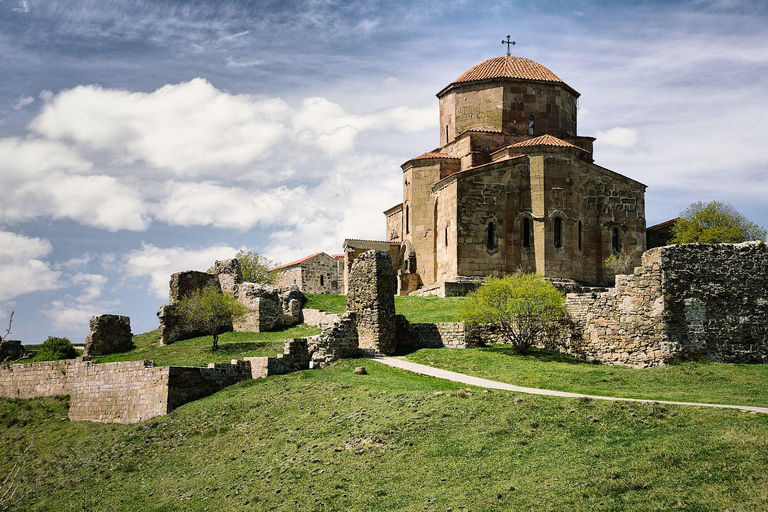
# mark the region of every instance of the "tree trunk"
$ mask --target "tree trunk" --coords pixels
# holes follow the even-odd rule
[[[216,333],[214,334],[213,335],[213,351],[214,351],[218,350],[218,334]]]

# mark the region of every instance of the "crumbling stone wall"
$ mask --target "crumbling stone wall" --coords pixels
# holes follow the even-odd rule
[[[390,253],[379,250],[373,250],[362,254],[353,263],[349,278],[349,288],[347,298],[347,310],[355,314],[360,351],[371,354],[393,354],[396,348],[396,336],[394,294],[395,279]]]
[[[316,309],[309,308],[305,308],[302,310],[303,320],[306,325],[318,327],[323,329],[331,325],[339,320],[341,316],[340,314],[330,313]]]
[[[768,361],[768,246],[759,241],[740,244],[689,244],[655,248],[643,254],[641,266],[630,276],[617,276],[616,288],[601,294],[568,294],[567,304],[575,325],[574,335],[563,350],[605,363],[642,367],[660,365],[674,358],[686,359],[704,357],[714,361],[755,363]]]
[[[474,330],[463,322],[423,323],[411,323],[402,315],[397,315],[397,332],[398,348],[403,349],[436,348],[474,348],[484,343],[480,336],[478,331]]]
[[[133,336],[131,331],[130,318],[122,315],[116,315],[106,314],[92,317],[90,321],[90,331],[86,338],[85,344],[84,355],[89,356],[103,355],[127,351],[135,347],[132,340]]]
[[[101,364],[78,359],[27,364],[10,364],[0,365],[0,397],[29,399],[50,396],[70,395],[69,416],[71,420],[83,420],[101,422],[133,423],[169,413],[178,406],[214,393],[236,382],[255,377],[249,361],[238,361],[233,364],[212,364],[207,367],[155,367],[153,361],[136,361]]]
[[[169,304],[162,306],[157,314],[160,322],[160,344],[169,344],[176,341],[206,335],[207,332],[195,329],[183,322],[179,314],[177,303],[191,292],[212,286],[235,297],[247,307],[248,311],[244,320],[238,323],[226,323],[220,326],[220,332],[237,331],[262,332],[285,326],[295,325],[302,322],[301,310],[306,299],[296,286],[274,288],[269,286],[243,281],[240,264],[237,259],[217,261],[210,272],[186,271],[175,273],[171,276],[170,285]]]

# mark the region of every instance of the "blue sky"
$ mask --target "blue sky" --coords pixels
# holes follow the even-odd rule
[[[109,312],[130,315],[135,334],[157,327],[156,309],[167,300],[168,275],[178,270],[203,269],[241,248],[256,250],[282,263],[319,251],[338,253],[345,238],[383,238],[383,210],[401,201],[400,163],[438,145],[437,92],[471,66],[505,52],[500,40],[509,34],[518,42],[512,53],[544,64],[581,93],[578,134],[596,136],[595,162],[649,185],[646,201],[648,225],[672,218],[694,200],[727,200],[754,222],[768,227],[768,145],[763,124],[768,112],[768,8],[763,1],[699,0],[680,2],[495,1],[402,2],[398,1],[335,2],[329,0],[254,2],[0,0],[0,247],[0,323],[16,310],[12,337],[34,344],[53,334],[83,342],[91,315]]]

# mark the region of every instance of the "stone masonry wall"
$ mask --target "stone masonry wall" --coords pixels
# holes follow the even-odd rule
[[[178,406],[214,393],[238,381],[255,377],[249,361],[214,365],[207,367],[155,367],[153,361],[136,361],[101,364],[78,359],[27,364],[12,364],[0,365],[0,397],[26,399],[50,396],[70,395],[69,419],[102,422],[132,423],[166,414]]]
[[[84,354],[90,356],[111,354],[126,351],[132,349],[134,345],[132,340],[133,336],[131,331],[130,318],[122,315],[117,315],[105,314],[92,317],[89,323],[90,331],[86,338]]]
[[[359,339],[359,348],[366,353],[377,354],[393,354],[396,347],[396,336],[394,294],[395,280],[390,253],[384,251],[377,250],[364,253],[356,259],[350,271],[347,310],[357,315],[357,332]]]
[[[303,320],[306,325],[318,327],[323,329],[330,326],[339,320],[341,315],[339,314],[329,313],[317,309],[305,308],[302,310]]]
[[[739,244],[688,244],[658,248],[663,274],[663,285],[665,301],[665,325],[668,338],[677,345],[677,350],[682,358],[705,356],[710,360],[723,362],[768,363],[768,245],[759,241]]]
[[[641,266],[630,276],[617,276],[616,288],[601,294],[568,294],[567,304],[575,325],[573,336],[564,351],[606,363],[640,367],[661,365],[673,358],[686,359],[704,357],[714,361],[755,363],[768,361],[768,246],[758,241],[739,244],[689,244],[656,248],[644,253]]]
[[[601,294],[567,294],[567,307],[576,328],[572,337],[565,345],[565,352],[603,363],[639,367],[658,366],[674,356],[674,348],[668,343],[664,327],[664,300],[662,294],[662,283],[661,264],[658,252],[648,251],[643,256],[643,266],[636,269],[635,274],[617,277],[615,288]]]
[[[397,328],[398,348],[405,349],[432,348],[473,348],[479,345],[480,339],[462,322],[426,323],[411,323],[402,315],[397,315]]]

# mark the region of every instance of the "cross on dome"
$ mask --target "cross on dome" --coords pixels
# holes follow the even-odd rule
[[[506,44],[507,46],[507,56],[511,56],[510,50],[510,46],[516,44],[516,42],[510,40],[510,35],[506,35],[506,41],[504,40],[501,41],[502,44]]]

